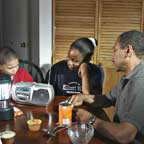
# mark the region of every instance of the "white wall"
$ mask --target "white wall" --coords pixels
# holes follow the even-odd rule
[[[51,64],[52,50],[52,0],[39,0],[39,54],[40,66],[44,65],[45,64]]]
[[[3,31],[2,20],[3,22],[2,15],[2,0],[0,0],[0,48],[2,46],[3,40]]]

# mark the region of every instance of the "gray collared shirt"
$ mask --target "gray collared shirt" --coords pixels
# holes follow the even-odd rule
[[[132,124],[136,126],[138,130],[137,138],[138,136],[139,138],[137,139],[140,139],[139,135],[143,136],[144,139],[144,61],[141,62],[141,63],[137,65],[133,71],[127,76],[126,77],[122,77],[120,82],[116,85],[116,87],[112,89],[112,90],[107,96],[107,98],[113,101],[115,101],[115,116],[117,116],[120,122],[127,122]],[[135,143],[140,143],[136,141]]]

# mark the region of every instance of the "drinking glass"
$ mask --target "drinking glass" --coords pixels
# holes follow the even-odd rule
[[[69,137],[71,140],[73,144],[88,144],[92,138],[94,134],[94,130],[93,126],[88,124],[82,123],[76,123],[78,124],[72,125],[72,126],[68,128],[67,132]]]

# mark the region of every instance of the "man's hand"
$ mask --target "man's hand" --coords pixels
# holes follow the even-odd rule
[[[92,103],[94,102],[94,97],[96,96],[92,95],[87,95],[82,94],[78,95],[73,95],[70,100],[71,103],[75,106],[79,106],[83,104],[83,102]]]
[[[81,121],[85,122],[86,124],[92,116],[92,114],[87,111],[83,109],[77,109],[76,115],[80,120]]]

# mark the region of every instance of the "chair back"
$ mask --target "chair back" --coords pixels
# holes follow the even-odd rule
[[[101,83],[103,86],[104,78],[104,71],[101,65],[102,64],[98,64],[98,66],[101,72]]]
[[[89,79],[90,86],[91,92],[91,94],[102,94],[103,90],[104,75],[104,71],[102,67],[99,65],[89,63],[88,67]]]
[[[20,66],[20,67],[25,69],[26,71],[30,73],[34,81],[40,83],[44,83],[44,79],[43,74],[40,68],[35,64],[27,60],[23,60],[21,59],[19,60]]]

